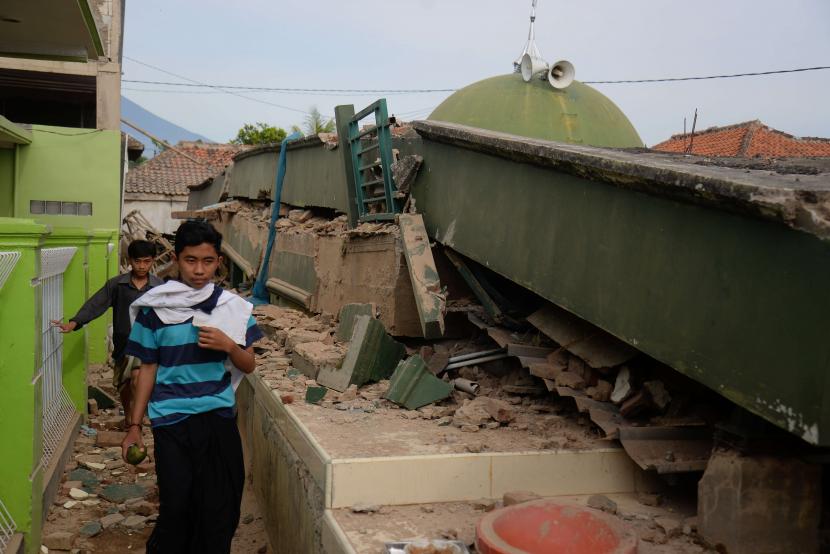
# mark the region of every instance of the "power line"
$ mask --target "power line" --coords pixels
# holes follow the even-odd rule
[[[586,84],[616,84],[639,83],[672,82],[682,81],[703,80],[722,79],[755,76],[763,76],[779,74],[825,70],[830,69],[830,66],[818,66],[813,67],[757,72],[752,72],[731,74],[672,78],[648,79],[626,80],[585,81],[581,81]]]
[[[239,90],[244,90],[248,93],[285,94],[292,95],[315,96],[341,96],[345,97],[364,96],[376,96],[377,93],[371,92],[358,92],[352,93],[330,92],[305,92],[283,91],[272,91],[253,88],[254,89],[236,89]],[[217,89],[205,90],[193,90],[144,88],[122,87],[122,90],[126,91],[156,93],[187,94],[196,94],[209,95],[226,94],[227,91]],[[138,83],[138,82],[151,84],[156,82],[148,81],[122,80],[122,82],[133,83]],[[388,95],[404,95],[410,93],[404,92],[389,92]],[[192,85],[181,83],[179,85],[198,87],[198,85]],[[158,82],[158,84],[163,85],[176,84],[170,83]]]
[[[268,87],[227,85],[219,85],[188,83],[167,82],[163,81],[122,79],[122,82],[140,84],[163,85],[185,87],[202,87],[232,90],[240,90],[250,92],[256,91],[261,92],[294,93],[335,93],[358,94],[404,94],[450,92],[454,92],[459,89],[452,88],[440,89],[338,89],[316,88]]]
[[[225,90],[221,87],[206,84],[184,76],[177,74],[156,66],[135,59],[125,55],[124,58],[144,66],[178,78],[204,87],[215,88],[231,95],[251,101],[307,115],[308,111],[290,107],[256,98],[245,96],[229,90]]]
[[[149,64],[124,56],[129,60],[176,77],[184,79],[191,82],[185,83],[144,80],[137,80],[123,79],[122,82],[180,87],[199,87],[216,89],[231,94],[230,90],[241,90],[251,92],[306,93],[368,94],[412,94],[450,92],[459,90],[454,88],[410,89],[359,89],[335,88],[272,87],[229,85],[219,85],[202,83],[176,74]],[[582,82],[586,84],[624,84],[670,82],[722,79],[806,72],[830,69],[830,65],[810,67],[754,72],[701,76],[642,79],[608,80],[587,80]],[[261,101],[257,99],[250,99],[256,101]]]

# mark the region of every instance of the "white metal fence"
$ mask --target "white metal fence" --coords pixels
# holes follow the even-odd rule
[[[11,540],[16,531],[16,525],[12,517],[1,500],[0,501],[0,553],[4,553],[11,542]]]
[[[9,276],[10,276],[21,255],[20,252],[14,251],[5,251],[0,253],[0,289],[2,289]]]
[[[63,337],[58,328],[50,322],[63,319],[63,275],[78,248],[74,247],[41,249],[41,269],[38,283],[41,289],[42,347],[42,363],[37,376],[42,382],[43,449],[41,459],[41,466],[46,467],[54,455],[62,438],[76,411],[62,383],[62,353]]]

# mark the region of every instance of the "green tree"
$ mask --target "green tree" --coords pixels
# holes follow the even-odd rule
[[[285,138],[287,134],[285,130],[279,127],[272,126],[262,122],[258,122],[255,124],[245,124],[238,132],[236,137],[230,141],[232,144],[249,145],[277,143],[281,142]]]
[[[291,128],[292,132],[300,132],[309,135],[315,135],[321,133],[330,133],[335,131],[335,121],[330,118],[324,118],[317,108],[316,106],[312,106],[308,114],[304,119],[303,127],[302,128],[296,125]]]

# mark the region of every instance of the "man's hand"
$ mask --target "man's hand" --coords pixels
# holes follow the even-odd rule
[[[121,443],[122,451],[122,459],[126,462],[128,462],[127,457],[127,451],[130,446],[134,444],[138,445],[139,448],[144,448],[143,440],[141,432],[141,428],[137,425],[131,425],[129,428],[126,436]]]
[[[55,326],[59,328],[61,333],[68,333],[75,330],[77,327],[77,323],[74,321],[70,321],[67,323],[63,323],[59,320],[52,320],[51,323]]]
[[[217,328],[207,327],[199,327],[198,343],[198,347],[229,353],[233,351],[237,346],[233,340],[229,338],[226,334]]]

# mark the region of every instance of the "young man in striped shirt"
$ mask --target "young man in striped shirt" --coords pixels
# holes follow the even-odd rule
[[[124,454],[131,444],[142,446],[141,422],[148,407],[154,440],[156,469],[160,500],[159,517],[155,528],[147,543],[147,553],[228,553],[239,519],[244,480],[244,468],[240,436],[236,424],[234,377],[254,371],[255,361],[252,344],[262,336],[251,314],[252,304],[212,284],[212,280],[220,262],[221,235],[209,223],[185,222],[176,233],[175,250],[181,278],[153,289],[131,306],[131,314],[135,319],[125,352],[141,360],[128,433],[122,444]]]

